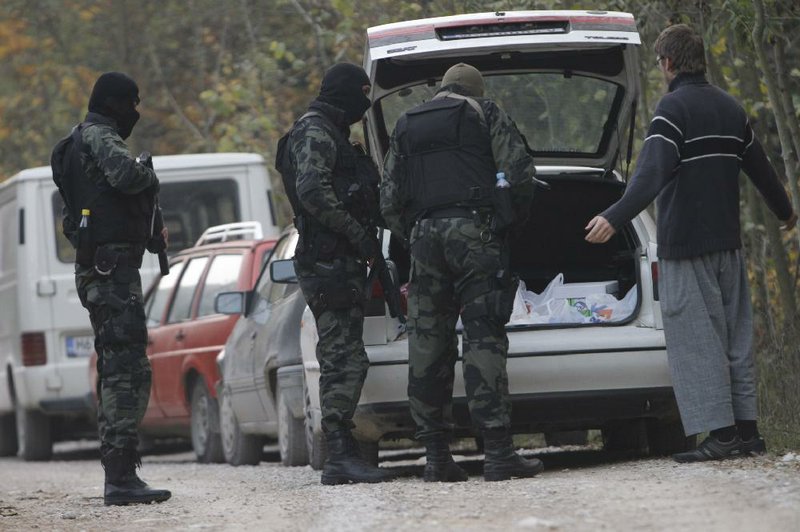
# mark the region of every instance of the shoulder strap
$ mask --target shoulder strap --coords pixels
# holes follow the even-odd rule
[[[444,91],[436,94],[432,99],[445,98],[449,98],[460,99],[466,101],[478,114],[480,118],[482,124],[487,125],[485,114],[483,109],[481,105],[474,99],[468,96],[458,94],[454,92],[448,91]]]

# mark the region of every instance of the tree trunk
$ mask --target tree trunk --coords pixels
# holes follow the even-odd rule
[[[790,133],[787,126],[786,110],[779,95],[776,77],[770,67],[768,60],[765,36],[765,9],[763,0],[752,0],[755,12],[755,19],[752,36],[755,51],[761,66],[763,80],[767,87],[770,104],[772,106],[781,147],[785,173],[788,182],[794,208],[796,212],[800,211],[800,192],[795,171],[796,167],[796,160]],[[779,283],[791,278],[779,229],[775,228],[778,232],[777,238],[770,226],[774,224],[774,218],[768,215],[765,218],[765,225],[768,229],[768,236],[773,246],[777,246],[773,250]],[[784,294],[781,285],[781,299],[784,306],[784,317],[793,319],[796,315],[796,303],[793,282],[788,293]],[[800,246],[800,231],[796,231],[796,236]]]
[[[752,33],[754,48],[760,64],[764,82],[767,87],[769,100],[773,110],[780,143],[782,148],[782,153],[785,169],[785,173],[788,183],[795,212],[800,212],[800,191],[798,187],[796,172],[796,160],[790,134],[787,125],[787,117],[778,90],[778,85],[775,75],[769,65],[765,35],[765,9],[763,0],[752,0],[755,11],[755,21]],[[800,231],[796,231],[796,235],[800,246]]]

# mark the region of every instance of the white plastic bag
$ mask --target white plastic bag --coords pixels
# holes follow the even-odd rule
[[[533,293],[527,291],[524,281],[520,280],[518,286],[515,296],[512,312],[509,322],[521,321],[526,320],[529,316],[531,307],[527,304],[526,297],[526,293]]]

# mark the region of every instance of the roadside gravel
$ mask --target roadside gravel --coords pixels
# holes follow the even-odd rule
[[[708,464],[678,465],[667,459],[636,459],[610,456],[597,450],[537,450],[535,454],[543,459],[547,470],[537,478],[485,484],[480,475],[480,456],[465,457],[463,463],[471,473],[470,481],[458,484],[423,483],[420,478],[422,460],[418,454],[404,453],[382,463],[403,475],[395,482],[377,485],[320,486],[319,473],[308,467],[286,468],[270,461],[254,467],[195,464],[190,452],[145,457],[141,476],[152,485],[173,490],[173,499],[157,506],[104,507],[102,501],[102,471],[95,457],[96,449],[60,451],[50,463],[26,463],[14,458],[0,459],[0,530],[112,530],[129,531],[170,530],[482,530],[721,530],[777,531],[800,530],[800,457],[792,455],[752,458]]]

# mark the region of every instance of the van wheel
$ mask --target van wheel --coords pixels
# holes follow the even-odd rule
[[[191,393],[190,418],[191,442],[199,463],[220,463],[225,461],[219,427],[219,408],[216,400],[212,398],[205,384],[204,380],[201,375],[195,380]]]
[[[648,421],[647,428],[647,432],[649,452],[650,456],[668,456],[675,453],[687,451],[696,448],[697,435],[686,437],[680,420],[674,421],[668,421],[652,419]]]
[[[308,464],[308,454],[306,445],[305,426],[305,418],[296,419],[288,406],[284,391],[279,384],[277,405],[278,415],[278,440],[280,451],[281,461],[284,466],[301,466]]]
[[[256,465],[260,462],[263,451],[263,440],[259,437],[241,432],[237,418],[230,402],[230,391],[224,387],[220,407],[220,428],[223,452],[226,461],[232,466],[249,465]]]
[[[12,413],[0,416],[0,456],[12,456],[17,453],[18,447],[16,424],[15,415]]]
[[[309,392],[304,380],[304,399],[305,405],[304,409],[305,417],[304,423],[308,462],[314,470],[321,470],[327,457],[327,448],[325,438],[321,428],[318,429],[314,427],[313,419],[311,415],[311,406]]]
[[[51,420],[43,413],[33,410],[25,410],[18,405],[16,411],[16,427],[19,456],[28,461],[46,461],[52,457],[52,447]]]

